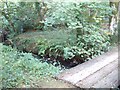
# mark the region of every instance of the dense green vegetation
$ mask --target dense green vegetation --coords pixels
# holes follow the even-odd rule
[[[0,57],[2,58],[0,61],[0,69],[2,74],[0,77],[2,83],[2,87],[20,87],[23,85],[28,85],[29,86],[31,81],[36,78],[51,77],[55,74],[59,73],[61,67],[55,67],[56,63],[58,66],[58,64],[66,66],[71,67],[89,60],[109,50],[110,46],[117,43],[118,37],[117,25],[119,21],[118,13],[119,11],[118,5],[119,6],[118,2],[80,2],[55,2],[47,1],[41,2],[43,1],[37,2],[6,2],[2,1],[0,4],[0,40],[3,44],[0,43]],[[32,53],[37,55],[42,59],[37,59],[31,55]],[[13,48],[3,45],[4,44],[13,46]],[[52,64],[45,62],[45,60],[52,63]],[[113,23],[112,19],[115,19]],[[109,28],[114,27],[111,29]]]
[[[31,33],[27,33],[23,35],[19,35],[14,41],[15,41],[19,50],[24,50],[30,52],[32,52],[41,56],[48,57],[46,58],[51,58],[51,60],[57,60],[64,64],[63,62],[68,62],[69,65],[71,63],[69,62],[74,62],[74,60],[77,60],[76,64],[77,63],[81,63],[87,60],[89,60],[94,57],[101,54],[109,49],[110,42],[109,38],[106,33],[100,33],[99,30],[95,29],[94,31],[89,28],[88,29],[90,30],[86,31],[91,34],[82,35],[84,36],[79,36],[77,42],[75,42],[76,38],[75,35],[70,33],[71,32],[65,31],[49,31],[49,34],[46,30],[46,32],[36,32],[32,33],[32,37],[31,38]],[[36,38],[37,36],[37,40]],[[27,37],[24,37],[25,36]],[[57,38],[54,38],[55,37]]]
[[[58,67],[56,67],[52,65],[45,62],[43,62],[39,59],[34,58],[31,53],[21,53],[16,50],[11,48],[12,47],[2,45],[1,43],[0,45],[0,70],[1,74],[0,79],[2,83],[0,87],[8,88],[13,87],[18,87],[24,85],[28,87],[30,87],[31,81],[35,79],[40,79],[46,77],[46,78],[51,77],[54,75],[56,75],[60,70],[60,68]]]

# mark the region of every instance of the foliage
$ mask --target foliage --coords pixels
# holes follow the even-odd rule
[[[59,2],[59,3],[54,2],[51,4],[47,4],[49,5],[48,7],[49,9],[47,13],[47,17],[45,23],[46,26],[51,26],[55,24],[63,24],[63,25],[67,24],[68,27],[73,29],[77,27],[75,26],[81,26],[82,24],[83,28],[86,24],[90,23],[91,24],[97,24],[95,25],[99,24],[99,25],[103,22],[108,20],[109,16],[112,15],[112,10],[109,6],[109,3],[108,2],[104,3],[100,2],[100,3],[91,2],[77,3],[79,2],[75,3],[71,2],[67,3],[63,2]]]
[[[16,50],[11,48],[12,47],[5,46],[1,44],[0,45],[0,54],[1,56],[0,71],[2,75],[3,76],[0,76],[1,81],[2,83],[2,87],[9,88],[13,87],[17,87],[21,85],[27,85],[25,86],[29,85],[28,86],[30,85],[30,81],[35,78],[37,79],[38,78],[40,79],[42,77],[50,77],[58,73],[60,69],[59,68],[45,62],[43,63],[42,64],[41,60],[39,60],[33,57],[31,53],[22,53],[21,51],[21,53]]]
[[[58,54],[57,51],[58,49],[59,51],[59,53],[60,51],[61,50],[63,56],[61,56],[65,58],[65,60],[69,60],[72,59],[76,57],[83,61],[88,60],[109,50],[110,42],[109,36],[105,35],[107,34],[103,32],[104,33],[100,33],[99,30],[93,30],[97,28],[90,27],[92,28],[89,28],[87,27],[86,32],[87,34],[80,36],[79,37],[77,41],[77,44],[67,46],[59,46],[61,49],[59,50],[60,49],[59,48],[56,50],[54,51],[56,51],[55,54],[57,54],[58,56],[62,54],[61,53]],[[54,50],[57,46],[58,47],[58,45],[55,47],[54,46]]]
[[[36,6],[36,2],[15,2],[17,3],[11,2],[2,2],[1,5],[0,9],[1,13],[0,14],[1,14],[2,24],[2,28],[4,28],[9,30],[13,33],[11,34],[15,33],[13,34],[19,34],[24,32],[28,30],[29,32],[29,30],[33,30],[37,29],[38,30],[42,30],[43,26],[43,23],[42,23],[44,16],[45,13],[42,12],[43,7],[46,7],[40,3]],[[41,14],[43,18],[41,19],[40,20],[40,16]],[[38,8],[36,7],[39,6],[41,7]],[[40,11],[37,10],[40,9]]]
[[[56,2],[50,3],[52,2],[41,3],[37,2],[33,3],[28,3],[23,2],[17,3],[12,3],[8,2],[10,3],[5,3],[3,4],[4,8],[2,9],[4,18],[3,16],[4,21],[7,19],[8,23],[4,22],[6,24],[14,27],[14,29],[19,31],[23,28],[26,27],[25,29],[28,27],[32,29],[39,28],[40,24],[44,24],[44,31],[46,27],[47,28],[46,30],[47,34],[42,31],[44,33],[37,33],[41,36],[40,37],[34,36],[33,32],[32,31],[32,35],[26,39],[25,37],[16,39],[15,38],[14,43],[19,48],[17,49],[21,49],[24,51],[34,52],[39,55],[43,57],[54,58],[52,59],[67,61],[78,60],[78,62],[84,61],[92,58],[97,55],[99,55],[109,49],[110,42],[109,37],[101,28],[101,24],[104,23],[108,22],[109,16],[113,15],[112,14],[112,8],[110,7],[108,2],[97,2],[99,3],[91,2],[76,2],[78,3],[72,2],[68,2],[70,3],[64,2]],[[63,31],[67,31],[61,33],[59,28],[57,29],[53,29],[53,27],[57,27],[58,26],[63,26]],[[47,13],[44,13],[43,17],[41,16],[42,12],[41,10],[42,8],[47,10],[42,10],[46,12]],[[50,32],[48,27],[52,27],[53,30]],[[6,13],[9,17],[10,18],[5,17]],[[62,34],[65,33],[68,32],[68,34]],[[46,8],[47,5],[48,11]],[[21,28],[19,30],[18,26],[19,27]],[[4,7],[7,6],[7,8]],[[56,32],[52,32],[52,31],[54,31]],[[31,38],[34,37],[34,39]]]
[[[87,33],[80,36],[80,34],[77,40],[74,34],[69,32],[63,31],[49,31],[49,33],[45,32],[38,32],[34,34],[34,33],[31,34],[35,36],[31,38],[19,38],[19,40],[15,39],[16,43],[21,43],[17,45],[20,49],[20,47],[25,47],[29,52],[33,51],[33,53],[35,53],[34,50],[37,49],[37,54],[43,57],[51,58],[51,60],[53,60],[63,62],[69,62],[67,61],[73,62],[75,60],[80,63],[90,59],[105,52],[109,49],[110,44],[110,40],[109,37],[106,32],[100,32],[99,28],[98,28],[93,25],[92,25],[88,27],[84,27],[84,33]],[[33,43],[34,43],[34,46],[30,45]],[[26,36],[29,35],[28,33]],[[39,38],[38,36],[39,34]]]
[[[80,59],[78,60],[82,60],[84,61],[87,59],[93,58],[95,56],[99,55],[104,52],[108,50],[109,48],[110,43],[109,36],[102,31],[102,29],[100,29],[102,23],[108,22],[109,16],[113,15],[112,14],[112,8],[109,7],[109,3],[108,2],[102,3],[103,2],[98,3],[92,2],[76,3],[70,2],[69,3],[61,2],[57,3],[55,2],[51,4],[47,4],[50,6],[48,6],[49,10],[48,9],[47,17],[45,22],[45,26],[52,26],[52,27],[57,24],[59,25],[61,24],[65,26],[67,25],[67,27],[73,30],[76,34],[76,40],[72,38],[68,38],[70,39],[69,43],[75,40],[74,44],[72,45],[69,44],[69,46],[67,45],[60,45],[60,47],[59,46],[59,45],[54,46],[54,50],[52,46],[52,53],[54,52],[53,56],[58,57],[54,55],[62,56],[66,61],[67,60],[72,59],[76,57]],[[57,50],[56,51],[56,47],[59,47]],[[57,53],[59,50],[60,54]],[[51,53],[50,56],[52,56]],[[62,55],[61,54],[62,52]]]
[[[90,58],[94,57],[95,56],[102,54],[102,53],[107,51],[108,49],[109,51],[110,43],[110,39],[108,35],[104,32],[99,32],[101,31],[97,29],[99,28],[91,27],[87,28],[89,27],[86,28],[88,29],[84,29],[87,34],[80,36],[79,36],[77,44],[79,48],[83,49],[86,53],[85,55],[83,54],[84,59],[85,57]]]

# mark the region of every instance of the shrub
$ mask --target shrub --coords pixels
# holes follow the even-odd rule
[[[79,37],[76,38],[77,40],[73,42],[75,43],[70,43],[74,41],[73,40],[76,40],[72,37],[69,37],[69,42],[67,42],[63,44],[59,43],[60,44],[54,44],[53,46],[49,46],[48,50],[49,49],[48,51],[47,49],[47,53],[50,53],[47,55],[52,56],[56,58],[61,56],[65,60],[73,59],[75,57],[79,58],[80,60],[85,61],[87,59],[93,58],[95,56],[102,54],[104,52],[108,51],[108,50],[110,46],[110,38],[107,34],[107,33],[103,31],[99,28],[94,25],[87,25],[81,30],[83,30],[83,34],[77,36]]]
[[[102,53],[107,51],[109,49],[110,43],[110,39],[108,35],[107,35],[103,32],[101,31],[100,33],[100,30],[95,29],[97,28],[91,27],[93,28],[88,28],[86,29],[88,30],[84,29],[84,32],[88,33],[81,36],[80,35],[77,42],[77,46],[81,49],[84,49],[86,53],[86,54],[83,55],[83,57],[90,58],[94,57],[94,56],[102,54]]]

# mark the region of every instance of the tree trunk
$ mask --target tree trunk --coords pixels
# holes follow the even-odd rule
[[[40,25],[38,26],[41,26],[42,31],[43,29],[44,23],[43,22],[45,18],[45,15],[47,11],[47,4],[46,4],[43,2],[35,2],[35,7],[37,12],[36,13],[38,14],[38,18],[36,22]]]
[[[112,16],[109,17],[109,29],[112,34],[114,34],[116,27],[117,29],[118,17],[118,12],[119,6],[119,2],[114,2],[110,0],[109,5],[110,3],[110,7],[114,8],[115,10],[112,11]]]
[[[9,16],[10,16],[8,12],[10,11],[7,11],[7,14],[4,10],[0,12],[2,13],[2,14],[9,23],[15,33],[16,31],[16,30],[14,26],[14,23],[10,20]],[[8,4],[7,3],[6,1],[5,3],[6,7],[9,8]]]

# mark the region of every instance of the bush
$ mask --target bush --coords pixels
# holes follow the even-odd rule
[[[83,50],[87,53],[83,54],[84,59],[86,57],[87,58],[91,58],[98,55],[102,54],[104,52],[108,51],[110,44],[110,39],[108,35],[104,32],[101,31],[100,33],[100,30],[96,30],[96,28],[92,27],[91,28],[87,28],[87,31],[85,28],[84,31],[89,34],[86,34],[81,36],[80,35],[78,39],[77,46],[81,49],[85,49]]]
[[[77,45],[71,46],[73,45],[68,46],[64,45],[57,45],[51,46],[46,50],[44,51],[46,51],[45,55],[48,55],[49,59],[51,57],[53,58],[60,61],[61,62],[63,62],[63,61],[61,61],[59,60],[64,60],[64,62],[68,62],[67,61],[71,62],[76,61],[79,63],[81,63],[87,60],[89,60],[109,50],[110,44],[109,37],[101,34],[99,31],[93,31],[91,36],[91,34],[87,35],[79,36],[77,43]]]

